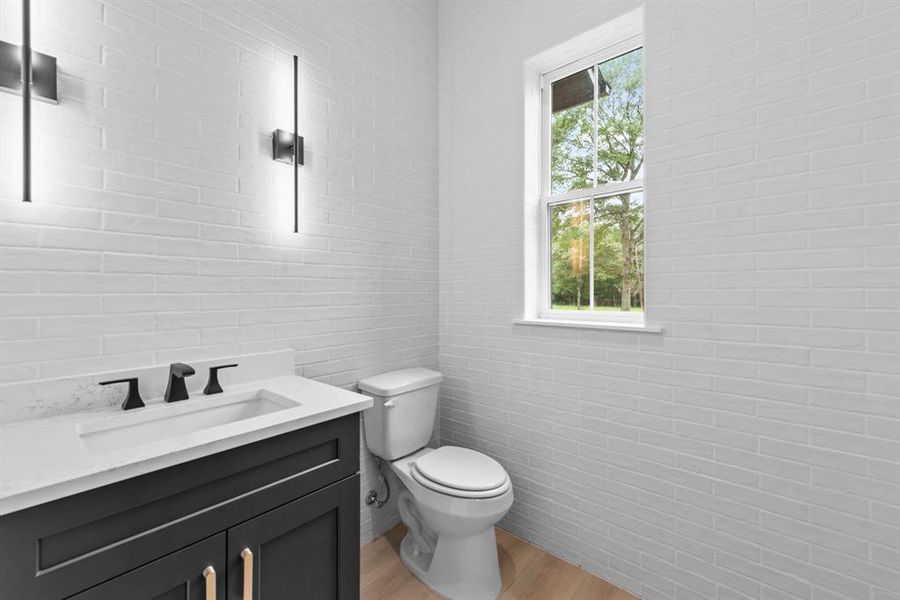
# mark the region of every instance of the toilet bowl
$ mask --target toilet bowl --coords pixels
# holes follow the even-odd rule
[[[399,500],[401,518],[408,529],[400,550],[402,561],[420,580],[443,596],[452,600],[492,600],[500,593],[501,584],[494,526],[509,510],[513,502],[513,491],[508,477],[499,464],[495,463],[503,474],[504,481],[493,489],[475,491],[456,489],[440,483],[431,483],[419,473],[416,464],[421,458],[448,450],[469,452],[489,460],[485,455],[469,450],[453,447],[444,447],[436,449],[426,448],[411,455],[392,462],[391,467],[405,487]]]
[[[494,600],[500,591],[501,584],[494,525],[509,511],[513,502],[512,484],[507,472],[496,460],[474,450],[453,446],[434,448],[424,446],[431,437],[437,403],[437,389],[441,375],[425,368],[393,372],[360,381],[359,389],[374,396],[374,407],[364,412],[365,442],[372,453],[388,461],[403,486],[398,496],[398,510],[407,530],[400,549],[401,560],[412,573],[440,595],[451,600]]]

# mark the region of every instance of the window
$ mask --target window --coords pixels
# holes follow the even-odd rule
[[[642,323],[644,302],[644,217],[643,52],[639,35],[598,53],[545,74],[542,78],[542,189],[540,207],[542,214],[541,298],[538,308],[540,317],[569,320],[580,319]]]

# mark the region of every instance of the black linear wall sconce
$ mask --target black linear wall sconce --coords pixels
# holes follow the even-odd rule
[[[30,0],[22,0],[22,43],[20,47],[0,40],[0,89],[22,94],[23,104],[23,202],[31,202],[31,103],[32,95],[54,103],[58,102],[57,89],[57,66],[55,57],[31,51]]]
[[[298,179],[298,167],[304,163],[304,154],[303,137],[298,135],[298,55],[293,55],[293,133],[279,129],[275,130],[272,135],[273,160],[293,165],[294,234],[299,232]]]

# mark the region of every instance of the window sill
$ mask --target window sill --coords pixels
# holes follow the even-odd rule
[[[642,323],[626,323],[580,320],[546,319],[544,318],[523,318],[512,321],[517,325],[558,327],[620,331],[632,331],[638,333],[643,333],[658,334],[662,333],[662,327],[650,324]]]

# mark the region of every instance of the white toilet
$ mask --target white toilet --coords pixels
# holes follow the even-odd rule
[[[374,406],[363,413],[366,441],[369,451],[388,462],[405,487],[399,495],[398,506],[402,520],[409,530],[399,549],[401,558],[410,571],[437,593],[451,600],[492,600],[500,593],[501,585],[494,526],[509,510],[513,502],[513,492],[510,479],[504,468],[492,458],[473,450],[447,445],[436,449],[425,447],[432,435],[441,374],[428,369],[412,368],[383,374],[362,380],[358,383],[359,390],[374,397]]]

